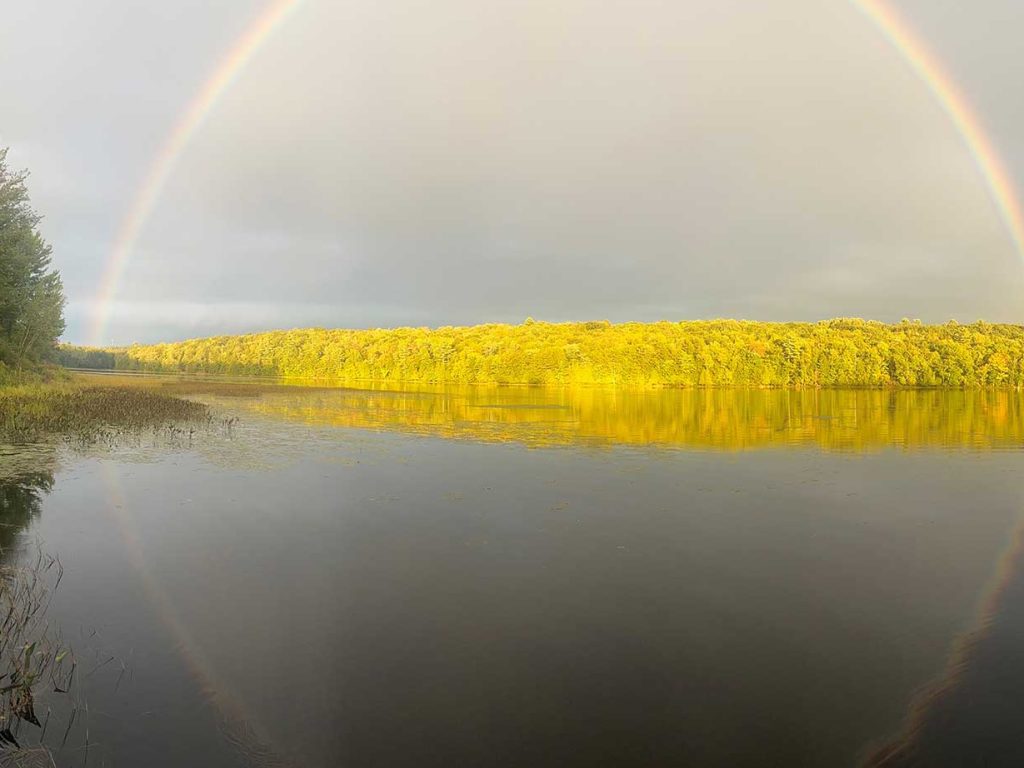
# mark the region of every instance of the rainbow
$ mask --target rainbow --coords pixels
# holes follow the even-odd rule
[[[162,145],[135,196],[128,213],[120,225],[101,279],[96,299],[90,338],[92,345],[102,345],[112,305],[122,275],[143,227],[152,213],[169,178],[189,143],[215,108],[219,100],[260,48],[304,0],[274,0],[248,27],[202,86]],[[976,114],[951,78],[902,17],[882,0],[849,0],[881,31],[929,90],[955,127],[979,169],[995,206],[1019,255],[1024,259],[1024,216],[1011,178]]]
[[[101,459],[99,473],[107,492],[109,503],[107,511],[115,527],[120,533],[128,562],[136,574],[146,597],[157,617],[172,639],[186,669],[196,683],[200,693],[212,707],[217,716],[219,726],[246,755],[260,754],[274,758],[270,763],[281,768],[290,768],[293,764],[282,755],[276,754],[267,739],[267,729],[246,706],[242,698],[225,685],[181,618],[169,595],[148,566],[135,518],[125,494],[117,465]]]
[[[97,345],[102,343],[112,303],[125,268],[140,234],[153,211],[167,182],[188,145],[216,107],[220,99],[263,45],[289,18],[304,0],[273,0],[246,28],[201,87],[162,144],[134,197],[129,211],[120,224],[107,262],[104,268],[97,296],[90,335],[91,343]]]
[[[876,25],[927,87],[960,134],[981,173],[994,203],[1006,227],[1017,253],[1024,258],[1024,218],[1012,179],[978,117],[955,83],[922,41],[918,38],[905,20],[882,0],[852,0],[853,4]]]

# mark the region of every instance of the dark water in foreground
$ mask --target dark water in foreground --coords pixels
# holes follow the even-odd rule
[[[563,393],[515,389],[404,393],[269,389],[236,397],[202,394],[221,413],[241,416],[232,434],[201,435],[190,445],[138,444],[54,455],[54,468],[18,481],[30,490],[15,528],[61,558],[66,573],[49,612],[82,654],[96,658],[81,681],[88,704],[88,764],[126,766],[853,766],[902,732],[921,686],[938,681],[941,689],[918,702],[908,749],[943,755],[948,765],[1019,765],[1024,686],[1024,566],[1017,561],[1023,492],[1024,398],[1009,393]],[[57,763],[82,765],[84,731],[76,730]]]

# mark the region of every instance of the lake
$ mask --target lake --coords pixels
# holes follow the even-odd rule
[[[896,737],[911,718],[904,748],[944,756],[949,765],[1021,765],[1012,755],[1024,704],[1024,571],[1022,538],[1024,395],[1013,391],[570,391],[518,388],[309,389],[252,384],[222,393],[215,384],[195,396],[237,424],[171,440],[145,436],[98,446],[4,449],[2,495],[8,558],[40,549],[59,558],[65,575],[47,611],[80,657],[82,710],[57,758],[62,765],[163,766],[854,766]]]

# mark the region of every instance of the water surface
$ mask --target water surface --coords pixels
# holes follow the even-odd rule
[[[956,707],[965,678],[975,702],[1024,671],[1014,645],[1023,640],[1017,556],[1024,398],[1007,392],[627,392],[518,389],[360,390],[249,386],[229,395],[212,386],[197,397],[241,421],[234,429],[171,445],[145,439],[87,452],[54,450],[51,467],[7,473],[5,512],[21,532],[61,558],[66,574],[50,609],[54,621],[101,663],[85,681],[90,765],[493,766],[828,766],[857,765],[900,733],[909,715],[926,723],[937,697],[914,698],[923,685],[940,682],[944,722],[962,724],[961,742],[997,743],[999,723],[988,717],[973,725]],[[82,764],[81,739],[62,750],[63,764]]]

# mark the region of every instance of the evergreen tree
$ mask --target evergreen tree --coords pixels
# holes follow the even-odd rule
[[[65,301],[60,275],[51,268],[51,248],[38,231],[41,216],[31,207],[25,181],[28,175],[26,171],[12,171],[7,164],[7,150],[0,148],[0,362],[19,369],[48,355],[64,329],[63,309]]]

